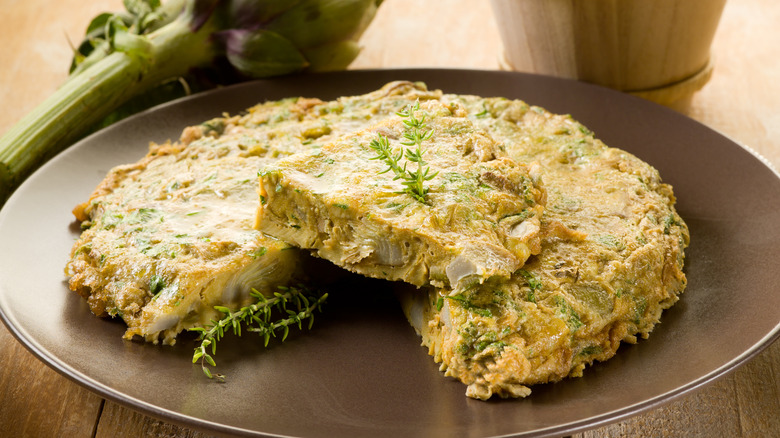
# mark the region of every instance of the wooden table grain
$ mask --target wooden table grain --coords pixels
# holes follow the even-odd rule
[[[730,0],[726,6],[712,49],[715,68],[711,81],[694,98],[687,115],[765,156],[774,166],[780,166],[780,4],[774,0]],[[202,432],[161,421],[100,398],[47,367],[17,342],[4,326],[0,326],[0,437],[204,437]],[[497,69],[501,45],[488,2],[469,0],[385,0],[374,22],[361,39],[365,49],[350,68],[431,67]],[[734,372],[696,391],[638,416],[575,435],[579,437],[780,437],[780,343],[776,343]],[[0,32],[0,133],[5,131],[60,85],[66,77],[71,53],[70,42],[78,42],[89,20],[99,12],[122,9],[122,0],[94,0],[88,3],[74,0],[0,0],[5,15]]]

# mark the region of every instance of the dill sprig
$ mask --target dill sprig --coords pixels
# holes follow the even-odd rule
[[[428,188],[424,186],[424,182],[430,180],[436,176],[438,172],[431,173],[423,158],[423,152],[422,143],[432,137],[433,130],[429,129],[425,121],[425,113],[419,119],[416,114],[419,109],[419,100],[396,113],[400,117],[404,118],[405,131],[403,135],[404,140],[400,142],[403,146],[415,147],[414,149],[406,148],[401,148],[397,153],[393,153],[387,137],[379,133],[377,138],[371,141],[369,146],[377,152],[377,156],[371,158],[384,161],[389,167],[379,174],[392,170],[395,175],[394,180],[402,179],[404,187],[403,192],[408,194],[420,202],[425,203],[425,197],[428,192]],[[407,162],[417,163],[416,170],[409,170],[405,162],[402,167],[400,161],[405,158]]]
[[[275,292],[273,297],[266,297],[253,288],[250,295],[259,301],[234,311],[224,306],[214,306],[215,309],[225,315],[218,320],[211,320],[211,325],[204,327],[195,327],[188,330],[198,332],[200,344],[195,348],[192,363],[200,361],[203,372],[209,378],[214,378],[224,382],[225,376],[218,373],[213,373],[208,366],[217,366],[213,357],[216,354],[216,343],[224,337],[226,330],[232,328],[234,335],[241,336],[241,326],[245,325],[247,331],[256,333],[264,338],[264,346],[267,346],[271,337],[276,337],[278,329],[282,331],[282,342],[287,338],[291,326],[296,326],[302,330],[304,321],[308,321],[307,328],[311,329],[314,319],[314,311],[320,309],[329,294],[318,295],[303,287],[279,287],[279,292]],[[283,316],[273,321],[274,316],[279,314]]]

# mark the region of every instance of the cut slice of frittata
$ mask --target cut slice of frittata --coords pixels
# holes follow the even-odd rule
[[[635,343],[638,335],[646,338],[660,319],[662,311],[675,303],[687,284],[683,270],[684,251],[689,239],[688,229],[676,211],[674,194],[655,169],[627,152],[605,146],[591,132],[568,116],[556,115],[516,100],[447,95],[442,98],[465,106],[474,122],[505,143],[510,156],[521,163],[537,162],[549,197],[542,218],[542,247],[511,280],[477,285],[454,295],[450,289],[407,290],[400,293],[404,311],[444,373],[465,383],[469,397],[484,399],[494,396],[523,397],[531,393],[528,386],[582,375],[584,368],[595,360],[604,361],[614,356],[621,342]]]
[[[340,137],[314,153],[297,154],[278,161],[265,169],[260,178],[261,205],[256,226],[260,230],[300,248],[312,249],[315,254],[351,271],[376,278],[405,281],[418,286],[432,285],[458,287],[462,283],[481,282],[493,277],[507,278],[524,263],[529,256],[539,252],[539,218],[544,202],[544,192],[529,165],[518,164],[507,157],[502,144],[470,121],[461,105],[429,100],[358,132]]]
[[[73,211],[84,229],[73,248],[66,270],[70,288],[85,297],[95,315],[121,317],[127,325],[126,338],[138,336],[148,341],[173,344],[178,333],[185,329],[206,324],[220,316],[213,306],[239,307],[252,300],[249,293],[253,288],[267,294],[275,291],[277,286],[301,279],[301,253],[288,245],[253,229],[257,200],[257,173],[273,161],[299,151],[316,150],[327,140],[364,127],[369,123],[392,115],[410,102],[438,97],[419,84],[397,81],[366,95],[344,97],[327,103],[316,99],[293,98],[257,105],[240,116],[218,118],[184,130],[179,142],[152,146],[148,155],[138,162],[113,168],[88,200]]]

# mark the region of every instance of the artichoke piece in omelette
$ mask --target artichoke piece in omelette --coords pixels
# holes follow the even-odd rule
[[[591,132],[568,116],[556,115],[516,100],[445,95],[442,100],[464,104],[474,122],[505,143],[510,156],[521,163],[537,162],[548,196],[542,219],[542,250],[508,281],[485,283],[453,295],[451,290],[429,288],[426,295],[417,290],[401,291],[403,310],[444,372],[467,385],[466,395],[476,398],[525,397],[531,392],[529,386],[582,375],[584,368],[595,360],[604,361],[614,356],[621,342],[635,343],[638,335],[646,339],[664,311],[675,303],[687,284],[683,269],[684,250],[689,240],[688,229],[674,208],[675,199],[671,187],[663,183],[656,169],[625,151],[605,146]]]
[[[312,249],[315,254],[351,271],[375,278],[404,281],[419,286],[433,285],[455,289],[473,282],[480,283],[491,278],[507,278],[524,264],[529,255],[539,253],[539,219],[545,196],[534,177],[533,165],[518,164],[507,157],[502,145],[469,120],[462,105],[429,100],[358,132],[340,137],[317,152],[297,154],[278,161],[265,169],[260,178],[260,206],[256,225],[258,229],[300,248]],[[412,192],[416,172],[421,172],[424,189]],[[413,159],[416,152],[423,160]]]
[[[94,315],[121,317],[128,326],[125,338],[139,336],[150,342],[173,344],[178,333],[188,328],[205,325],[222,315],[213,308],[218,305],[236,308],[253,300],[249,294],[252,287],[265,294],[273,293],[279,285],[300,280],[301,253],[283,242],[264,236],[253,228],[257,199],[257,171],[277,159],[300,151],[316,149],[329,138],[362,128],[372,121],[390,116],[410,102],[433,97],[423,86],[397,81],[366,95],[345,97],[327,103],[316,99],[293,98],[257,105],[241,116],[219,118],[185,129],[179,142],[152,146],[149,154],[138,162],[113,168],[88,200],[73,211],[83,230],[71,253],[66,269],[70,288],[85,297]]]

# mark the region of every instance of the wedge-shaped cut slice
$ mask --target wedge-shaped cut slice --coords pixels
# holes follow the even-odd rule
[[[66,271],[70,288],[86,298],[92,311],[97,315],[121,317],[127,324],[126,338],[138,336],[152,342],[174,343],[177,334],[184,329],[205,324],[221,315],[214,308],[215,304],[235,308],[252,300],[249,293],[252,288],[267,294],[274,292],[277,286],[301,279],[302,253],[279,240],[265,236],[253,229],[257,200],[257,172],[278,158],[297,152],[318,149],[322,141],[365,127],[371,121],[389,117],[409,102],[438,97],[418,84],[395,82],[366,95],[346,97],[328,103],[315,99],[293,98],[257,105],[241,116],[218,118],[184,130],[180,142],[154,146],[140,162],[113,168],[88,201],[73,210],[84,231],[74,246]]]
[[[404,281],[419,286],[430,285],[458,287],[460,283],[481,282],[492,277],[508,278],[531,255],[539,252],[539,219],[545,195],[529,166],[518,164],[506,156],[502,145],[472,123],[461,106],[428,101],[405,115],[397,115],[359,132],[341,137],[325,146],[317,153],[297,154],[276,162],[261,174],[259,191],[261,200],[256,227],[260,230],[298,247],[312,249],[317,255],[349,270],[372,277]],[[418,149],[409,138],[413,136],[413,119],[424,122],[417,130],[422,140],[419,146],[424,163],[409,158]],[[411,194],[407,183],[416,171],[422,173],[423,190]],[[385,157],[379,152],[380,142],[385,142]]]
[[[409,290],[400,293],[406,315],[444,372],[466,384],[468,396],[484,399],[494,396],[523,397],[529,394],[531,385],[580,376],[587,365],[613,357],[621,342],[635,343],[638,337],[647,337],[659,321],[662,311],[672,306],[687,285],[683,269],[684,250],[689,240],[688,229],[675,210],[672,188],[663,182],[655,169],[627,152],[607,147],[571,117],[553,114],[522,102],[469,96],[444,96],[442,100],[462,103],[476,123],[506,142],[508,154],[520,162],[537,162],[549,197],[542,218],[542,250],[508,281],[479,285],[454,295],[450,289]]]

